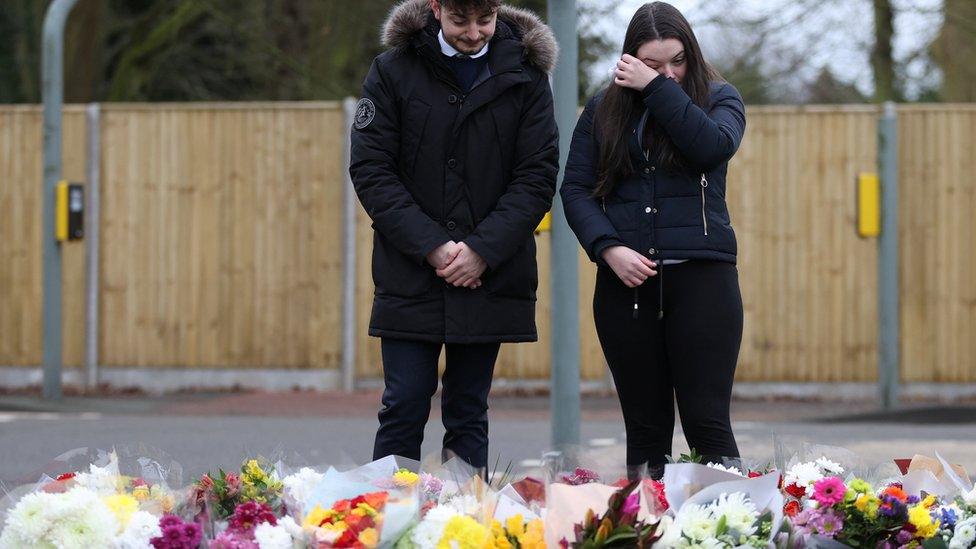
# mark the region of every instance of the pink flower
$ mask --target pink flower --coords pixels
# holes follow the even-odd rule
[[[829,507],[834,505],[843,501],[846,492],[846,488],[842,480],[837,477],[825,477],[815,483],[813,498],[823,506]]]
[[[227,496],[232,497],[236,495],[240,492],[240,477],[237,475],[232,473],[228,473],[225,478],[227,489]]]
[[[633,491],[625,500],[622,510],[623,513],[629,515],[636,515],[639,511],[640,491]]]

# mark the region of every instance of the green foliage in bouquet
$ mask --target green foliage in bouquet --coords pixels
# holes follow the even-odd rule
[[[226,472],[219,468],[217,475],[205,474],[193,485],[197,505],[202,509],[209,506],[215,520],[222,520],[232,515],[239,504],[252,501],[269,505],[276,512],[280,509],[283,484],[274,473],[270,473],[255,459],[250,459],[242,465],[240,474]]]
[[[564,538],[559,544],[565,549],[639,548],[637,549],[649,548],[662,536],[657,532],[659,523],[648,523],[638,520],[640,491],[636,491],[640,484],[640,480],[632,482],[612,495],[608,502],[608,510],[598,518],[592,510],[588,510],[583,522],[574,526],[575,541],[569,542]]]
[[[668,463],[696,463],[701,464],[704,460],[704,456],[698,453],[695,448],[691,448],[690,453],[688,454],[681,454],[676,461],[671,455],[666,456]]]

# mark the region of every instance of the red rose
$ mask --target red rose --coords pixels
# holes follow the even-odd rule
[[[60,482],[61,481],[66,481],[71,479],[75,477],[77,473],[70,472],[72,473],[65,473],[58,476],[55,480]]]
[[[762,474],[756,471],[749,471],[748,474],[748,478],[757,478],[761,476],[762,476]]]

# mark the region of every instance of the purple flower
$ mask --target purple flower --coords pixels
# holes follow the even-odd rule
[[[907,506],[897,498],[886,494],[882,496],[882,502],[879,508],[879,515],[901,521],[907,520]]]
[[[818,534],[833,538],[843,529],[843,515],[832,509],[828,509],[827,511],[822,513],[817,517],[811,520],[811,524]]]
[[[184,523],[180,518],[173,515],[166,515],[160,520],[161,536],[151,539],[150,544],[156,549],[195,549],[199,546],[202,536],[202,532],[198,524],[192,523]]]
[[[919,503],[922,500],[916,495],[909,495],[906,502],[907,504],[912,505]]]
[[[894,540],[901,545],[905,545],[909,543],[914,537],[913,533],[903,529],[899,531]]]

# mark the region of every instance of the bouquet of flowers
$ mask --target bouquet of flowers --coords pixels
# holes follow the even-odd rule
[[[863,547],[919,547],[940,533],[941,514],[936,496],[921,497],[906,494],[899,485],[891,485],[876,493],[870,484],[861,479],[854,479],[847,485],[838,477],[824,477],[814,483],[810,505],[792,518],[793,538],[806,545],[812,541],[835,540],[848,546]]]
[[[782,487],[784,493],[787,498],[784,507],[784,514],[790,517],[796,516],[813,496],[814,484],[828,476],[835,476],[843,474],[845,470],[841,465],[822,456],[814,461],[800,462],[795,464],[789,468],[783,478]]]
[[[159,519],[147,512],[138,509],[138,502],[130,496],[122,494],[103,496],[86,487],[76,486],[64,491],[53,493],[42,491],[33,492],[21,498],[6,517],[3,531],[0,535],[0,548],[51,547],[146,547],[151,539],[161,534]]]
[[[591,549],[617,547],[650,547],[661,536],[658,532],[659,521],[649,522],[638,520],[640,509],[640,493],[637,489],[641,481],[634,481],[614,493],[609,499],[606,511],[598,517],[591,508],[587,510],[582,522],[574,526],[574,541],[570,542],[564,537],[559,542],[559,546],[565,548]]]
[[[317,505],[308,513],[303,523],[303,527],[311,531],[313,540],[321,547],[359,547],[372,548],[378,546],[383,510],[389,498],[388,492],[376,492],[360,495],[351,499],[343,499],[336,502],[327,510]]]
[[[391,544],[399,539],[416,517],[418,509],[418,491],[421,487],[421,476],[403,467],[393,457],[387,457],[349,471],[340,472],[331,467],[307,492],[303,505],[302,523],[309,538],[324,547],[369,547]]]
[[[256,459],[249,459],[244,462],[239,473],[229,473],[219,469],[217,475],[205,474],[193,484],[194,500],[197,504],[199,513],[205,513],[209,508],[209,517],[213,520],[225,520],[234,513],[238,505],[249,502],[267,504],[276,515],[281,512],[281,498],[283,485],[276,472]]]
[[[779,474],[775,472],[749,479],[737,476],[738,480],[714,483],[702,489],[669,511],[661,520],[659,545],[663,547],[702,547],[717,548],[746,546],[751,547],[766,547],[774,539],[781,523],[782,496],[778,488]],[[670,475],[666,469],[665,479]]]

